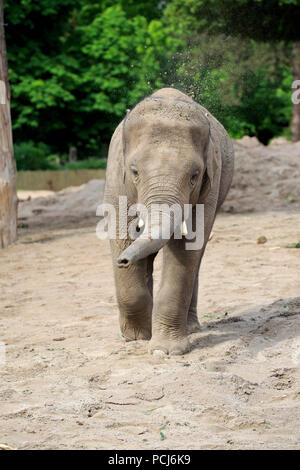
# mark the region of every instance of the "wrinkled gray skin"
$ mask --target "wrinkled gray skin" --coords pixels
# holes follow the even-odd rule
[[[184,354],[190,350],[188,334],[200,330],[197,314],[198,274],[201,261],[218,209],[223,202],[229,189],[233,174],[233,150],[231,142],[222,125],[204,108],[176,89],[164,88],[137,104],[116,129],[110,144],[104,201],[114,205],[118,214],[118,195],[128,196],[128,204],[142,203],[149,207],[150,203],[164,204],[204,204],[204,227],[205,241],[201,250],[185,250],[185,239],[177,240],[172,237],[168,240],[117,239],[111,241],[111,246],[117,297],[120,313],[120,325],[122,334],[126,340],[150,339],[149,352],[162,351],[167,354]],[[163,249],[163,263],[161,283],[157,296],[154,301],[152,276],[154,259],[159,249]]]

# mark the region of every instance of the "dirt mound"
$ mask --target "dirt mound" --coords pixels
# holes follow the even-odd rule
[[[269,146],[260,145],[256,140],[249,146],[249,139],[244,138],[239,141],[234,141],[235,155],[235,168],[234,177],[231,189],[222,209],[227,212],[244,212],[300,208],[300,142],[296,143],[287,143],[283,140],[278,140]]]
[[[234,142],[238,143],[243,146],[249,148],[251,148],[256,147],[261,145],[260,141],[255,137],[251,137],[246,135],[240,139]]]
[[[103,199],[105,181],[93,179],[86,184],[76,187],[70,187],[56,193],[43,197],[32,197],[19,203],[19,224],[21,228],[40,228],[44,227],[53,228],[60,228],[73,225],[78,227],[93,223],[97,220],[96,216],[96,209]]]

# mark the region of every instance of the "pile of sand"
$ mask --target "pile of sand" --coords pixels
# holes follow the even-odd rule
[[[55,193],[50,194],[45,197],[35,197],[35,192],[22,192],[18,193],[19,199],[19,224],[21,228],[36,228],[40,227],[57,228],[69,226],[81,226],[94,223],[97,219],[95,216],[97,207],[103,200],[105,181],[94,179],[85,184],[78,187],[70,187]],[[27,199],[22,199],[26,195]]]
[[[246,212],[300,208],[300,143],[291,143],[283,139],[276,139],[268,146],[261,145],[256,138],[246,136],[238,141],[234,141],[236,159],[234,177],[232,187],[223,208],[224,212]],[[33,197],[26,200],[22,199],[29,194],[23,192],[18,195],[21,200],[19,206],[19,225],[24,228],[49,227],[83,226],[97,221],[95,215],[97,206],[102,202],[104,191],[104,180],[92,180],[88,183],[78,187],[71,187],[55,193],[49,194],[44,197]],[[34,196],[34,192],[29,195]]]
[[[235,171],[232,186],[223,207],[223,211],[243,212],[290,209],[300,209],[300,142],[296,143],[291,143],[282,138],[273,140],[269,146],[265,146],[259,143],[258,139],[245,136],[242,140],[234,141],[235,155]]]

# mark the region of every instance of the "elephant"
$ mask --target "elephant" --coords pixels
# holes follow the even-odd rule
[[[232,181],[234,165],[234,153],[232,143],[223,126],[203,107],[184,93],[174,88],[162,88],[141,101],[129,111],[113,133],[109,148],[104,197],[104,202],[113,206],[116,212],[116,237],[110,241],[121,334],[126,341],[139,340],[149,340],[149,352],[158,355],[181,355],[190,351],[189,334],[198,331],[200,326],[197,314],[198,280],[200,265],[218,210],[225,199]],[[174,231],[178,224],[170,213],[170,237],[160,236],[155,238],[138,236],[134,239],[120,234],[122,224],[119,220],[120,196],[126,196],[127,208],[135,204],[142,204],[147,208],[154,204],[167,208],[176,203],[181,207],[185,204],[191,204],[194,219],[196,204],[203,204],[204,210],[203,245],[197,250],[186,250],[185,237],[175,238]],[[157,295],[153,300],[153,261],[161,248],[163,253],[161,282]],[[161,229],[161,220],[146,222],[148,229]],[[141,219],[132,216],[127,222],[128,226],[133,220],[139,227]],[[164,216],[162,208],[159,215]]]

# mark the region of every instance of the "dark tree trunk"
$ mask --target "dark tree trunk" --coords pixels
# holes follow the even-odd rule
[[[17,237],[17,206],[16,183],[16,167],[14,157],[12,135],[10,109],[10,92],[8,80],[8,75],[4,27],[3,6],[3,0],[0,0],[0,249],[4,248],[15,241]]]
[[[292,141],[295,142],[300,141],[300,103],[293,102],[293,106],[292,117],[291,127]],[[300,80],[300,42],[294,42],[292,50],[293,72],[293,81]],[[299,97],[299,93],[297,96]]]
[[[5,247],[16,240],[17,236],[17,206],[18,202],[16,191],[16,166],[14,157],[10,113],[10,92],[8,78],[5,38],[4,30],[3,7],[3,0],[0,0],[0,249]]]
[[[73,162],[77,161],[77,148],[75,147],[70,147],[69,150],[68,160],[69,162]]]

